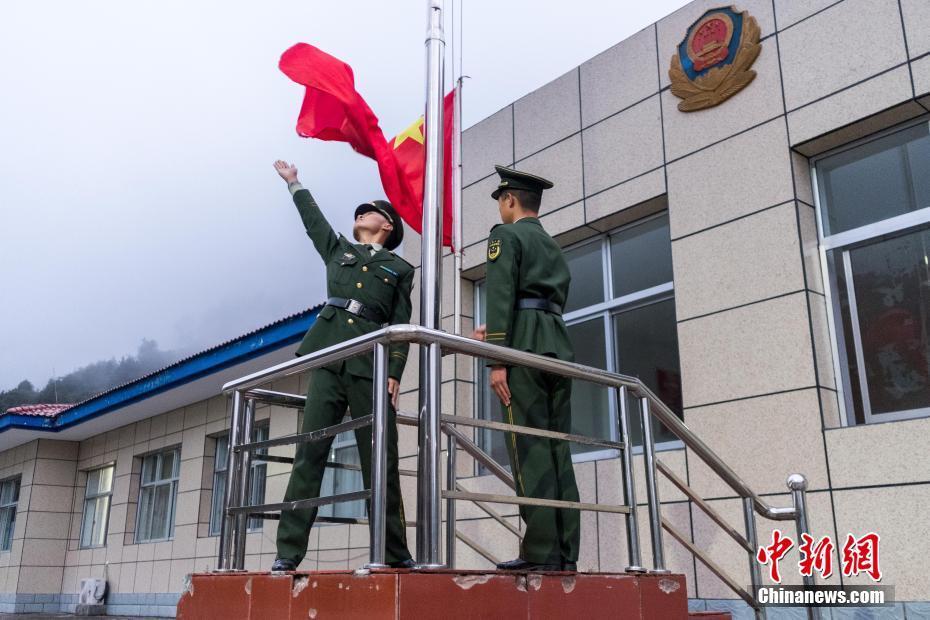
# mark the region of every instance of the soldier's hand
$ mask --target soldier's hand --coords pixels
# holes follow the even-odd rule
[[[298,170],[295,165],[294,165],[282,160],[278,160],[274,162],[274,168],[283,179],[289,184],[297,181]]]
[[[396,411],[399,404],[400,384],[399,380],[392,378],[388,378],[388,392],[390,396],[392,404]]]
[[[495,366],[491,368],[490,377],[490,385],[501,401],[504,406],[509,406],[511,402],[511,394],[507,379],[507,369],[503,366]]]
[[[471,338],[481,341],[486,341],[487,329],[486,325],[480,325],[472,332]]]

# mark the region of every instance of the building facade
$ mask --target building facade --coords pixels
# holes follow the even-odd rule
[[[880,533],[883,583],[894,586],[897,604],[874,617],[923,617],[930,612],[930,534],[923,511],[930,503],[930,270],[930,5],[923,0],[745,0],[734,6],[758,23],[760,48],[751,68],[756,77],[716,107],[682,112],[668,73],[688,30],[717,4],[697,0],[467,129],[463,137],[464,214],[463,332],[481,323],[486,235],[496,219],[494,164],[511,165],[555,181],[543,200],[541,222],[565,249],[574,278],[565,316],[580,362],[639,377],[754,489],[774,505],[790,505],[784,479],[794,472],[808,477],[811,523],[814,536]],[[287,357],[314,314],[307,313],[265,344],[260,354],[213,361],[190,383],[138,386],[141,392],[77,420],[18,429],[11,422],[0,434],[0,582],[8,609],[69,609],[81,578],[105,577],[113,612],[170,615],[187,573],[214,568],[228,415],[222,382]],[[659,487],[664,516],[742,584],[749,584],[746,554],[665,479]],[[658,428],[659,458],[739,530],[743,525],[740,499],[666,431]],[[488,392],[482,363],[452,355],[443,364],[443,410],[495,420],[501,414]],[[622,571],[627,564],[623,515],[584,513],[580,570]],[[367,561],[366,526],[331,524],[315,528],[303,569],[353,568]],[[665,538],[668,568],[686,575],[693,607],[749,612],[731,591],[674,539]],[[623,503],[619,460],[614,452],[576,450],[574,465],[583,501]],[[618,402],[608,391],[576,381],[572,409],[576,431],[616,439]],[[517,537],[466,501],[458,506],[456,528],[505,560],[517,555]],[[247,541],[247,569],[268,569],[274,557],[275,521],[253,522]],[[254,501],[282,499],[290,465],[269,462],[255,472]],[[274,438],[297,432],[297,411],[266,406],[257,410],[258,432]],[[456,461],[462,484],[470,490],[507,493],[507,489],[463,453]],[[402,385],[401,412],[417,411],[415,346]],[[452,330],[452,256],[444,256],[443,328]],[[401,469],[416,470],[416,432],[400,427]],[[326,474],[329,493],[360,487],[358,472],[338,470]],[[455,565],[466,568],[489,567],[490,560],[460,541]],[[332,461],[357,464],[353,438],[347,435],[334,443]],[[479,445],[506,464],[500,437],[481,431],[474,436]],[[364,505],[331,506],[329,516],[364,516]],[[415,479],[402,477],[408,515],[415,504]],[[403,254],[418,265],[419,237],[410,233]],[[758,539],[766,542],[781,524],[759,519]],[[305,376],[273,387],[296,394],[306,389]],[[869,583],[868,576],[842,577],[836,572],[827,583]],[[513,528],[521,525],[512,506],[496,506]],[[801,582],[796,570],[783,570],[786,583]],[[293,447],[279,447],[271,455],[291,456]],[[642,490],[642,458],[635,459]],[[106,394],[75,409],[108,400]],[[798,562],[793,549],[784,566]]]

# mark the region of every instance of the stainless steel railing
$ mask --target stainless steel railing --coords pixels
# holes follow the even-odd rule
[[[370,500],[370,546],[368,567],[384,566],[386,485],[387,346],[402,342],[424,345],[442,355],[457,353],[539,370],[616,389],[620,410],[620,442],[450,415],[424,409],[425,420],[398,415],[398,424],[430,425],[448,436],[446,490],[439,495],[423,492],[427,485],[438,485],[438,481],[418,478],[418,501],[447,499],[446,560],[452,566],[456,537],[477,549],[479,545],[455,530],[455,501],[471,500],[504,523],[487,504],[538,505],[625,514],[630,572],[646,571],[641,560],[632,456],[630,448],[631,420],[627,397],[638,399],[642,426],[646,491],[652,549],[652,567],[647,572],[667,573],[664,551],[664,529],[753,608],[760,619],[766,614],[756,599],[756,590],[761,584],[761,570],[756,560],[756,514],[772,520],[794,520],[799,535],[809,532],[806,502],[806,480],[799,473],[788,477],[792,506],[773,507],[754,491],[637,378],[486,343],[414,325],[394,325],[226,383],[223,390],[232,396],[230,443],[224,522],[220,537],[219,570],[243,570],[247,517],[275,518],[282,511],[362,499]],[[513,488],[513,480],[508,472],[457,429],[457,425],[561,439],[620,450],[625,504],[619,506],[579,502],[568,502],[463,491],[456,478],[455,459],[459,448],[488,467],[490,472]],[[370,424],[372,429],[371,489],[332,496],[249,506],[247,500],[252,452],[262,448],[324,439]],[[315,431],[256,442],[249,441],[256,402],[302,408],[305,397],[268,390],[261,387],[272,381],[308,371],[363,354],[374,354],[373,414]],[[753,593],[748,592],[661,515],[658,474],[662,474],[747,552]],[[745,534],[740,534],[656,457],[653,435],[654,420],[662,424],[742,498]],[[433,523],[416,523],[418,530],[439,531],[439,506],[418,507],[417,515],[429,515]],[[420,445],[420,452],[438,453],[439,436],[426,433],[427,446]],[[290,462],[286,457],[260,457],[264,460]],[[808,608],[809,618],[820,618],[817,608]],[[814,585],[813,577],[803,578],[806,585]]]

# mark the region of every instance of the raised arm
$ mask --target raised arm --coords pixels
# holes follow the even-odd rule
[[[328,262],[339,249],[338,237],[325,217],[309,191],[302,187],[298,180],[296,166],[282,160],[276,160],[274,166],[279,175],[286,181],[307,233],[324,262]]]

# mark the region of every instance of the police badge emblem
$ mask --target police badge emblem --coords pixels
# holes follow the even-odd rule
[[[709,10],[690,26],[671,61],[669,72],[672,93],[683,100],[678,105],[679,111],[688,112],[713,107],[728,99],[748,85],[756,77],[756,72],[750,69],[761,51],[759,27],[755,19],[745,11],[737,12],[733,6]]]

